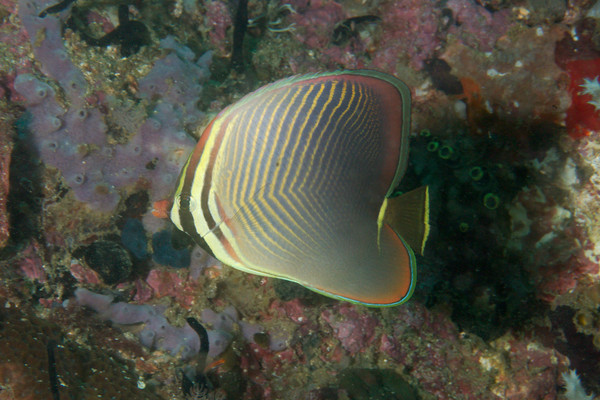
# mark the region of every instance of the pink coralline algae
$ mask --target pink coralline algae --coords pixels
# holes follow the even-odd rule
[[[315,2],[297,1],[289,2],[298,13],[287,16],[296,26],[295,38],[317,52],[316,57],[322,62],[332,68],[340,66],[347,68],[373,68],[395,74],[400,67],[408,65],[417,70],[421,70],[426,60],[434,58],[443,51],[446,39],[451,36],[462,44],[480,52],[487,52],[492,50],[499,39],[510,29],[511,10],[504,10],[492,13],[484,7],[469,0],[454,0],[447,3],[445,8],[441,8],[438,3],[432,0],[420,1],[408,1],[390,0],[379,3],[376,12],[365,8],[365,14],[370,12],[381,18],[377,29],[365,35],[372,37],[358,38],[345,45],[337,45],[332,43],[333,32],[336,26],[347,18],[361,16],[352,14],[353,10],[348,11],[336,2],[324,0]]]
[[[97,273],[92,269],[82,265],[79,262],[73,261],[70,267],[70,273],[78,282],[88,284],[100,284],[101,280]]]
[[[279,317],[286,316],[296,323],[302,325],[310,322],[305,313],[305,307],[302,303],[300,299],[295,299],[287,302],[283,302],[279,300],[274,300],[269,307],[270,311],[276,313]]]
[[[299,328],[293,335],[292,345],[283,352],[274,354],[266,349],[251,345],[242,353],[242,369],[250,380],[263,387],[267,381],[264,374],[285,374],[285,369],[280,362],[282,358],[298,365],[308,362],[315,363],[309,358],[310,348],[299,345],[305,337],[310,337],[312,332],[323,332],[324,336],[316,345],[319,360],[327,365],[335,364],[338,369],[328,370],[333,374],[340,373],[348,363],[359,363],[366,358],[373,357],[378,360],[380,368],[404,368],[415,386],[438,399],[488,399],[493,400],[509,398],[518,399],[552,399],[551,394],[556,394],[559,373],[565,365],[565,358],[555,351],[541,344],[531,334],[513,334],[509,332],[488,344],[476,336],[459,330],[445,312],[429,310],[417,301],[399,307],[387,309],[380,313],[351,304],[334,304],[325,308],[319,315],[314,315],[310,307],[303,306],[297,299],[289,302],[272,302],[270,309],[274,315],[292,317]]]
[[[338,306],[324,312],[320,315],[330,326],[333,330],[335,335],[341,343],[344,349],[352,356],[363,349],[368,348],[375,340],[376,328],[379,324],[378,320],[368,314],[359,312],[356,307],[345,303],[343,303]]]
[[[306,44],[309,48],[318,49],[325,49],[331,40],[331,35],[336,24],[343,19],[345,15],[342,6],[338,3],[331,0],[321,0],[313,1],[299,0],[290,2],[292,6],[298,12],[289,16],[290,21],[296,24],[298,31],[295,35],[296,39]]]
[[[509,334],[496,340],[490,349],[481,345],[476,337],[471,340],[457,329],[450,319],[443,313],[430,311],[417,302],[413,302],[406,306],[395,309],[391,314],[392,321],[391,330],[380,337],[380,351],[395,361],[412,371],[412,376],[418,380],[420,386],[438,399],[484,399],[527,398],[546,399],[549,393],[555,393],[558,371],[565,359],[557,359],[557,353],[526,337],[516,339]],[[502,355],[508,349],[508,367]],[[545,396],[537,397],[541,392]],[[513,395],[506,397],[507,392]]]
[[[28,246],[26,250],[23,251],[22,256],[18,263],[21,273],[29,279],[43,283],[47,282],[48,276],[44,268],[42,260],[40,256],[39,257],[40,251],[38,244],[33,243]]]
[[[556,399],[556,395],[549,383],[557,384],[558,362],[565,362],[564,356],[543,346],[538,342],[524,338],[516,338],[508,335],[497,340],[497,344],[501,345],[507,350],[507,354],[511,361],[511,371],[508,377],[506,372],[499,369],[493,387],[494,392],[503,394],[505,399],[528,399],[551,400]]]
[[[409,63],[416,70],[421,69],[425,60],[433,57],[435,51],[440,48],[444,33],[439,31],[441,18],[441,10],[435,1],[428,0],[424,1],[390,1],[383,4],[380,13],[382,20],[381,27],[383,34],[377,50],[372,56],[372,67],[395,74],[398,65]]]
[[[247,389],[246,398],[256,398],[252,391],[260,392],[260,399],[270,400],[279,398],[269,384],[271,376],[283,376],[284,372],[291,364],[299,362],[293,350],[289,349],[273,354],[273,352],[258,345],[250,343],[246,345],[242,352],[240,367],[247,379],[255,385]]]
[[[233,24],[227,3],[220,1],[209,1],[206,6],[206,17],[211,28],[208,34],[210,42],[220,56],[223,56],[229,53],[229,49],[227,37],[227,33]]]
[[[189,308],[193,305],[195,296],[198,288],[195,282],[189,278],[184,279],[179,276],[178,272],[158,269],[152,269],[148,275],[146,282],[153,292],[156,298],[169,297],[174,298],[183,308]]]
[[[18,68],[30,68],[32,63],[31,60],[26,57],[27,47],[22,45],[30,40],[27,35],[23,30],[15,29],[15,21],[11,18],[3,18],[0,22],[0,42],[6,46],[4,51],[8,54],[18,56]],[[9,15],[17,15],[18,2],[15,0],[2,0],[0,3],[0,7]],[[5,70],[4,73],[13,75],[11,80],[14,79],[14,71]],[[2,87],[0,90],[1,97],[4,97],[6,88]]]
[[[452,12],[453,17],[456,22],[448,31],[452,34],[458,36],[463,43],[482,52],[492,51],[498,39],[508,31],[511,11],[507,9],[493,13],[493,14],[485,8],[469,0],[449,0],[446,5]]]
[[[9,173],[10,169],[11,153],[13,146],[12,140],[10,136],[12,132],[11,124],[9,120],[2,119],[0,122],[0,249],[4,246],[8,240],[9,234],[9,229],[8,222],[9,218],[7,210],[7,201],[9,193]]]
[[[409,62],[415,69],[421,69],[425,60],[431,57],[441,44],[441,35],[438,30],[438,24],[441,13],[435,1],[415,2],[407,3],[393,0],[382,3],[377,13],[381,18],[380,27],[381,37],[374,38],[378,44],[367,49],[359,46],[362,50],[370,53],[370,60],[357,55],[356,44],[350,44],[340,47],[332,44],[333,32],[337,24],[354,15],[348,15],[340,4],[326,0],[309,2],[302,0],[289,2],[297,12],[287,18],[295,24],[296,31],[295,38],[317,52],[321,61],[333,68],[339,65],[350,68],[370,67],[393,73],[399,65]]]
[[[359,363],[374,356],[380,368],[404,368],[414,385],[437,399],[548,399],[552,393],[556,394],[559,372],[564,368],[566,360],[562,355],[538,342],[533,335],[507,333],[488,344],[476,336],[460,331],[444,311],[430,311],[416,300],[401,307],[386,309],[381,313],[350,304],[334,304],[327,307],[317,315],[297,300],[288,302],[273,301],[270,308],[271,315],[280,317],[286,315],[295,321],[297,328],[291,339],[292,345],[282,352],[275,353],[255,345],[249,345],[242,354],[241,367],[250,380],[263,388],[267,381],[265,374],[286,374],[284,359],[299,366],[308,363],[315,366],[315,360],[310,358],[311,348],[302,342],[316,333],[324,334],[316,345],[316,357],[328,366],[335,365],[334,369],[328,368],[329,373],[338,374],[350,363]],[[262,394],[268,399],[271,392]]]

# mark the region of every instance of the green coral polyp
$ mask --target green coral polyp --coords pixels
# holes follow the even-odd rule
[[[442,159],[446,160],[450,159],[453,155],[454,153],[454,149],[451,147],[447,145],[445,145],[438,149],[438,156]]]
[[[439,142],[434,140],[433,140],[429,142],[427,146],[427,150],[430,152],[435,152],[438,150],[439,146]]]
[[[474,181],[479,181],[483,178],[484,174],[484,172],[482,168],[478,166],[477,166],[470,168],[469,174],[470,178]]]
[[[500,199],[496,194],[492,193],[488,193],[484,196],[483,200],[483,204],[487,209],[494,210],[500,205]]]

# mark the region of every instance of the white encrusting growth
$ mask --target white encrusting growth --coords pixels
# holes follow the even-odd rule
[[[584,78],[584,83],[580,87],[584,89],[578,93],[581,95],[589,95],[593,98],[588,103],[594,106],[596,111],[600,110],[600,87],[599,76],[597,76],[593,79]]]
[[[594,394],[588,396],[581,384],[578,376],[575,370],[572,370],[567,373],[563,373],[562,376],[565,382],[565,395],[566,399],[571,400],[594,400]]]

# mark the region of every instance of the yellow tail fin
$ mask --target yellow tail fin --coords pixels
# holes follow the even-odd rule
[[[384,213],[383,222],[388,224],[414,251],[422,255],[424,251],[429,231],[429,195],[427,185],[393,198],[387,198],[387,203]]]

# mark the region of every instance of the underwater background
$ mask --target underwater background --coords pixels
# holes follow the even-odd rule
[[[232,0],[118,1],[62,0],[0,0],[0,399],[592,399],[600,393],[600,2],[585,0]],[[418,257],[417,287],[411,300],[394,308],[370,308],[330,299],[289,282],[247,274],[222,265],[175,228],[167,217],[177,178],[204,127],[221,109],[267,83],[290,75],[360,68],[376,69],[397,76],[412,89],[412,121],[409,166],[397,192],[430,185],[431,234],[423,257]]]

